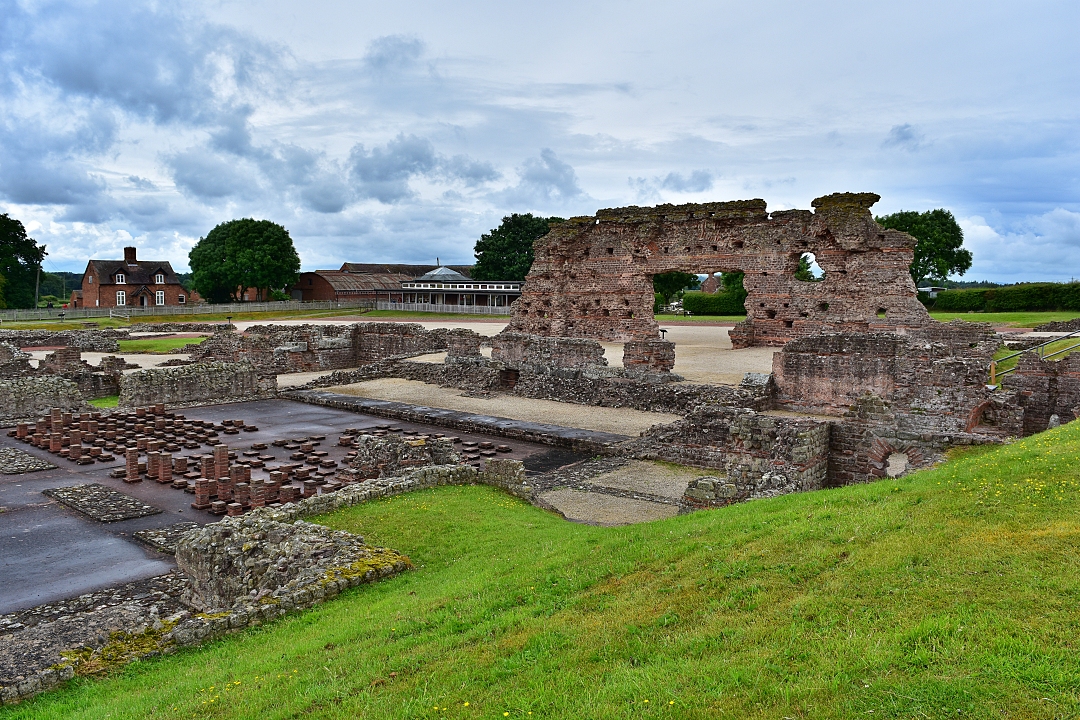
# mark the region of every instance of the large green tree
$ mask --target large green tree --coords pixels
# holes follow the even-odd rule
[[[916,284],[929,279],[942,280],[953,274],[962,276],[972,265],[972,253],[963,247],[963,232],[951,212],[944,209],[936,209],[920,213],[916,211],[902,211],[874,219],[885,228],[898,230],[908,233],[917,239],[914,258],[910,268],[911,275]]]
[[[249,288],[258,289],[257,299],[265,299],[269,292],[297,281],[300,265],[300,260],[287,229],[268,220],[257,220],[246,218],[219,224],[195,245],[189,253],[189,261],[192,271],[192,283],[196,291],[211,303],[241,300]]]
[[[44,247],[28,236],[23,225],[20,221],[5,214],[0,214],[0,274],[4,279],[0,301],[0,307],[29,308],[34,305],[35,285],[40,264],[47,253]]]
[[[476,260],[472,273],[473,278],[479,280],[524,280],[533,262],[533,243],[548,233],[551,224],[562,222],[563,218],[553,217],[547,218],[515,213],[503,219],[499,227],[483,235],[475,244],[474,253]]]
[[[678,271],[671,272],[654,275],[652,280],[655,294],[660,295],[664,304],[668,303],[679,291],[687,289],[695,289],[700,286],[700,280],[697,275]]]

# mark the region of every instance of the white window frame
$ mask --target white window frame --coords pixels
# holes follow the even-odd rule
[[[179,296],[178,294],[178,303],[181,304],[186,304],[186,297],[184,294],[180,294]]]
[[[164,274],[159,273],[155,275],[155,284],[164,284],[165,282],[165,278]]]
[[[124,273],[116,273],[115,280],[116,284],[126,284],[126,277]]]
[[[126,291],[116,291],[116,306],[121,307],[126,306]]]
[[[93,284],[93,276],[91,275],[89,276],[88,277],[88,284]]]
[[[161,290],[155,292],[155,304],[159,306],[165,305],[165,292]]]

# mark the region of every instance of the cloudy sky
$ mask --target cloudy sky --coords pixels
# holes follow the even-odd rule
[[[189,247],[220,221],[249,216],[274,220],[290,229],[306,269],[335,267],[348,261],[471,262],[474,240],[513,211],[569,216],[621,205],[764,198],[772,209],[807,208],[814,197],[837,191],[873,191],[883,196],[876,213],[946,207],[960,220],[976,262],[965,278],[1010,281],[1080,278],[1080,3],[1064,2],[690,2],[409,2],[241,0],[169,3],[0,0],[0,211],[19,218],[49,251],[46,270],[82,270],[88,257],[119,257],[126,243],[186,270]]]

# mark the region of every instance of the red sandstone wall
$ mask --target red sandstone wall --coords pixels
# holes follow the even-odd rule
[[[557,225],[535,245],[535,260],[507,331],[547,336],[582,337],[611,341],[650,340],[658,335],[653,313],[652,275],[675,270],[699,273],[745,271],[748,319],[731,333],[736,347],[781,344],[822,330],[845,331],[893,330],[926,325],[930,317],[918,300],[908,271],[916,240],[905,233],[880,228],[868,210],[880,197],[874,194],[844,194],[830,195],[813,201],[816,212],[796,210],[767,213],[764,200],[642,208],[634,207],[598,211],[594,217],[578,217]],[[793,277],[803,252],[812,252],[827,275],[822,282],[802,282]]]

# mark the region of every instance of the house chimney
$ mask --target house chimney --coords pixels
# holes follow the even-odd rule
[[[125,263],[128,265],[137,265],[136,254],[136,247],[124,247],[124,253]]]

